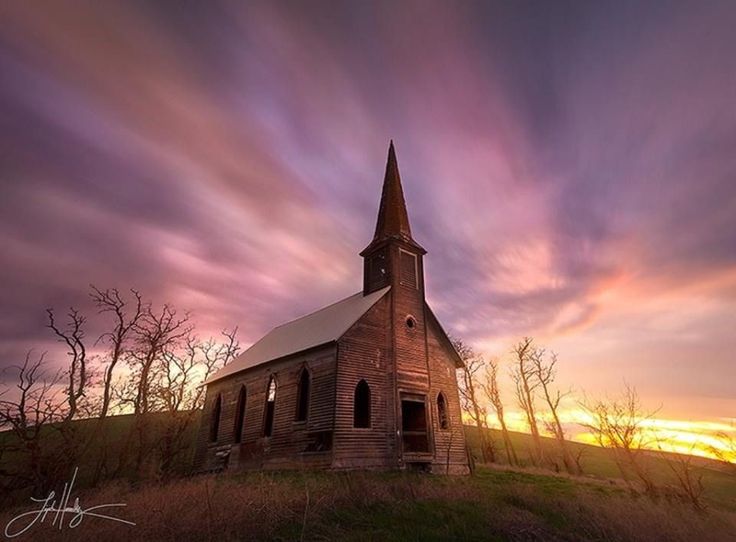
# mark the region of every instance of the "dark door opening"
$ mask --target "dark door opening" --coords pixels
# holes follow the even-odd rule
[[[429,446],[426,411],[425,402],[423,397],[411,398],[405,397],[401,399],[402,419],[402,434],[403,448],[404,452],[413,453],[425,453],[430,451]]]

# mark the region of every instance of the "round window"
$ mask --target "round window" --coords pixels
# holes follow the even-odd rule
[[[413,316],[409,315],[407,317],[405,322],[407,327],[410,329],[412,329],[416,327],[416,320]]]

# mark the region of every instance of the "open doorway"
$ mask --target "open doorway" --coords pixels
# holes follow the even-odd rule
[[[401,399],[402,423],[402,435],[403,451],[406,453],[425,453],[430,452],[429,444],[425,397],[420,395],[406,395],[402,394]]]

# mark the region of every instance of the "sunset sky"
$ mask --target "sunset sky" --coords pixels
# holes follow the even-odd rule
[[[238,325],[246,347],[273,326],[354,293],[361,288],[362,266],[358,253],[372,237],[389,139],[395,141],[414,237],[427,249],[426,276],[428,300],[447,329],[487,354],[506,358],[513,342],[526,334],[560,354],[560,385],[594,396],[617,392],[628,381],[663,419],[727,425],[736,417],[736,6],[733,2],[456,2],[260,2],[16,2],[0,6],[0,365],[16,364],[27,349],[59,351],[44,325],[44,308],[74,305],[89,311],[88,285],[140,289],[146,296],[190,310],[203,334]]]

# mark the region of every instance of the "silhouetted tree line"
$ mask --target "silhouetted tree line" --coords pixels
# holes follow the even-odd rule
[[[702,469],[696,468],[693,454],[673,454],[664,452],[665,444],[649,426],[657,410],[645,410],[635,388],[626,384],[620,397],[591,400],[587,398],[575,401],[585,418],[577,422],[594,437],[599,446],[609,449],[623,480],[632,492],[642,492],[654,498],[674,498],[688,502],[701,511],[704,507],[703,495],[704,490]],[[564,398],[571,397],[572,390],[563,391],[555,386],[558,362],[558,355],[535,345],[532,338],[525,337],[513,346],[507,361],[510,379],[513,385],[510,395],[523,414],[531,439],[530,449],[526,450],[525,460],[529,466],[577,475],[583,474],[583,448],[571,446],[563,425],[560,407]],[[465,413],[477,429],[481,461],[491,463],[499,461],[498,449],[489,426],[489,409],[497,421],[506,463],[514,466],[526,466],[515,448],[505,418],[504,401],[499,383],[500,360],[485,358],[460,339],[453,339],[453,344],[465,363],[458,376],[461,403]],[[711,449],[712,454],[736,472],[736,468],[729,460],[731,454],[736,455],[736,440],[725,432],[717,435],[722,445]],[[651,472],[652,462],[645,459],[660,457],[671,472],[670,483],[664,483]],[[698,443],[692,443],[691,453]]]
[[[87,335],[87,317],[72,307],[62,318],[52,309],[47,309],[47,328],[66,348],[66,362],[60,369],[58,362],[51,364],[44,353],[35,355],[31,350],[20,364],[6,369],[3,381],[8,382],[0,392],[0,430],[6,430],[0,436],[0,486],[6,495],[20,489],[27,489],[42,495],[68,477],[75,467],[79,467],[85,483],[94,485],[102,480],[124,475],[132,479],[169,476],[188,468],[189,458],[181,456],[191,451],[194,426],[204,401],[204,380],[235,357],[240,349],[236,329],[223,331],[220,338],[200,339],[188,313],[181,314],[170,305],[155,306],[135,290],[123,293],[115,289],[102,290],[92,286],[90,296],[98,313],[97,317],[105,321],[105,332],[93,337]],[[133,419],[124,424],[105,422],[114,413],[130,413]]]
[[[514,396],[517,405],[523,412],[531,435],[533,446],[528,452],[529,460],[533,466],[547,466],[559,471],[563,469],[572,474],[582,474],[581,458],[572,454],[569,448],[559,412],[561,400],[570,393],[553,388],[556,376],[557,357],[555,353],[547,354],[546,350],[535,346],[532,339],[527,337],[514,346],[509,374],[514,384]],[[465,364],[460,370],[459,387],[463,408],[479,431],[481,458],[484,462],[496,462],[496,446],[488,429],[488,406],[492,410],[499,424],[506,461],[511,465],[522,466],[509,433],[505,417],[504,404],[499,384],[499,359],[486,359],[461,340],[454,339],[454,344]],[[558,445],[554,454],[543,446],[540,425],[553,437]],[[539,402],[544,404],[546,416],[540,417]]]

